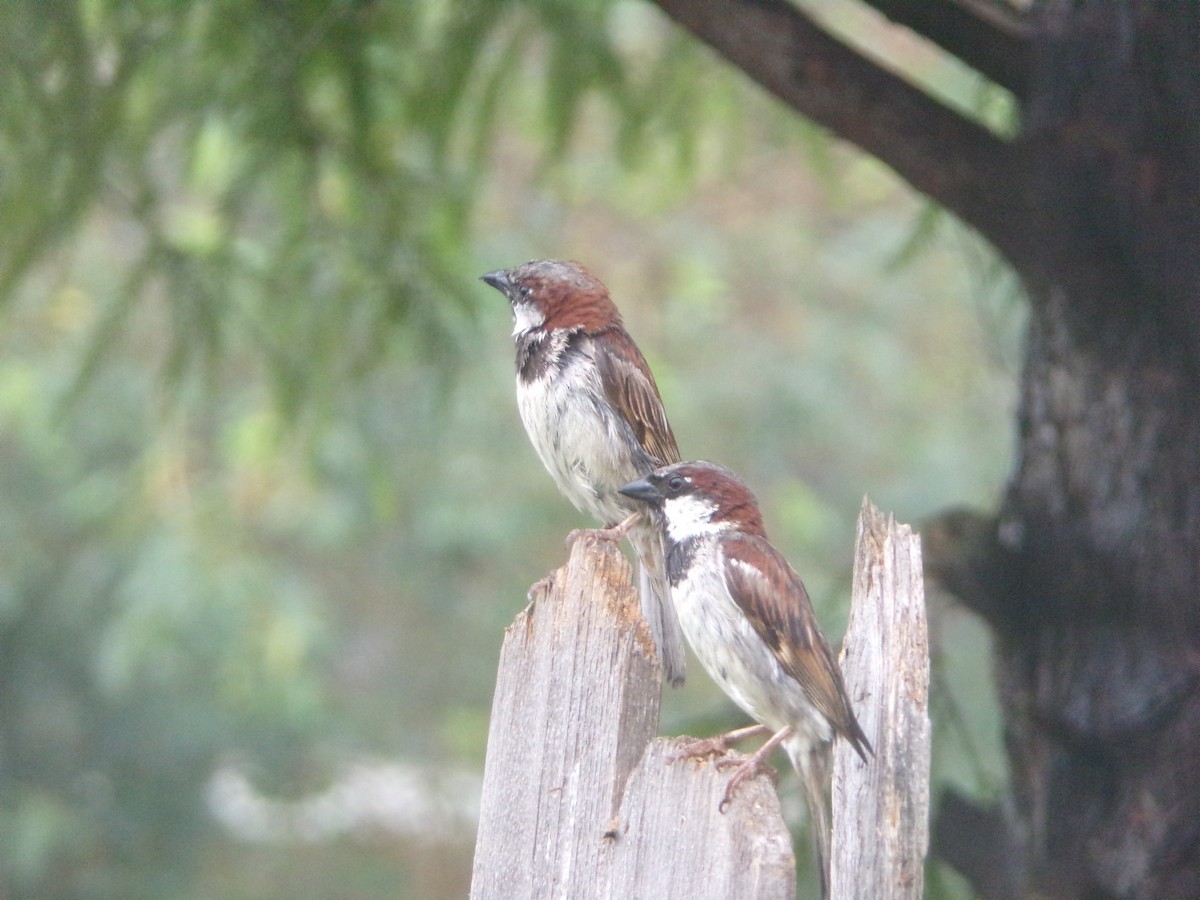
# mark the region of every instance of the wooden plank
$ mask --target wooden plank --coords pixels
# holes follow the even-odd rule
[[[919,537],[907,526],[885,517],[864,497],[857,530],[851,612],[841,661],[847,688],[861,725],[875,749],[875,757],[865,766],[847,745],[839,741],[834,761],[831,898],[847,898],[921,898],[923,889],[923,866],[928,847],[929,776],[931,731],[928,713],[929,658]]]
[[[675,760],[681,740],[659,739],[651,744],[640,766],[633,772],[618,818],[612,823],[608,836],[607,883],[599,896],[618,898],[755,898],[759,900],[790,900],[795,897],[796,875],[792,841],[782,817],[779,799],[766,773],[742,784],[723,813],[718,811],[730,774],[730,769],[719,770],[713,760]],[[745,759],[741,753],[727,753],[725,760]]]
[[[552,583],[541,587],[505,633],[490,726],[472,883],[471,898],[566,897],[581,879],[594,883],[599,864],[604,826],[615,815],[625,780],[657,730],[660,678],[649,636],[640,616],[627,562],[612,545],[599,545],[593,552],[581,541],[575,543],[568,565],[554,573]]]
[[[651,740],[657,731],[661,676],[625,560],[611,544],[576,543],[567,566],[557,571],[506,631],[492,710],[471,893],[473,900],[524,898],[671,898],[720,897],[732,900],[781,900],[794,896],[794,862],[791,843],[773,788],[765,774],[743,785],[724,813],[718,810],[729,775],[711,761],[673,760],[674,743]]]

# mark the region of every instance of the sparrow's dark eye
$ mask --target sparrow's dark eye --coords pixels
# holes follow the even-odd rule
[[[667,484],[670,489],[676,491],[681,490],[684,486],[687,480],[681,475],[675,474],[668,479]]]

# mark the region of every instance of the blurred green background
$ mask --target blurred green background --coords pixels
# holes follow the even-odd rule
[[[528,585],[565,560],[564,534],[587,523],[560,497],[526,442],[514,405],[509,308],[477,275],[542,256],[580,259],[606,281],[657,376],[683,455],[724,461],[759,493],[772,536],[804,576],[828,634],[844,630],[855,517],[863,494],[907,523],[954,505],[991,506],[1008,472],[1022,306],[1011,277],[984,246],[869,158],[832,141],[746,83],[639,0],[179,3],[43,2],[0,6],[0,839],[0,897],[461,897],[467,887],[491,690],[503,629],[524,604]],[[983,628],[930,589],[935,662],[935,782],[990,797],[1004,778]],[[817,12],[954,103],[1002,128],[1007,105],[927,47],[842,3],[813,3]],[[687,687],[664,697],[663,732],[706,734],[742,720],[694,663]],[[963,896],[960,881],[933,871],[932,896]],[[802,884],[813,883],[807,838],[798,834]],[[786,774],[780,789],[795,816],[799,791]]]

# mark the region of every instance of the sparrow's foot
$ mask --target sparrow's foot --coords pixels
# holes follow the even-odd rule
[[[723,734],[714,737],[705,739],[695,738],[681,744],[673,755],[671,760],[676,761],[688,759],[699,759],[715,755],[722,755],[728,750],[728,743]]]
[[[775,770],[765,763],[773,749],[793,733],[793,728],[788,726],[779,730],[749,757],[745,761],[725,760],[717,760],[718,767],[734,765],[740,766],[727,785],[723,798],[719,805],[719,811],[722,812],[731,800],[738,786],[747,779],[753,777],[762,771],[768,771],[773,779],[776,775]],[[740,729],[744,732],[750,729]]]
[[[755,735],[765,733],[768,729],[761,725],[754,725],[736,729],[708,738],[690,738],[681,745],[673,758],[677,760],[692,758],[700,758],[716,755],[722,755],[727,752],[730,744]],[[718,765],[731,763],[731,761],[720,761]]]
[[[612,541],[619,540],[619,536],[613,538],[610,534],[609,529],[605,528],[586,528],[584,529],[575,529],[569,532],[565,542],[568,548],[572,547],[577,541],[583,541],[589,545],[603,541]]]
[[[719,811],[724,812],[726,807],[731,801],[737,789],[743,782],[756,776],[762,772],[766,772],[774,782],[777,777],[777,771],[766,762],[765,756],[761,757],[756,753],[743,761],[739,760],[722,759],[716,762],[717,767],[738,766],[728,782],[722,799],[719,805]]]
[[[639,514],[634,513],[618,524],[608,526],[598,529],[577,529],[568,533],[566,544],[571,547],[577,540],[600,541],[618,541],[626,536],[631,527],[639,518]]]

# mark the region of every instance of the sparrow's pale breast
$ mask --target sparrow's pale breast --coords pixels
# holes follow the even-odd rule
[[[544,349],[555,353],[555,363],[536,377],[525,381],[518,377],[517,392],[520,415],[529,437],[539,457],[559,488],[574,506],[604,522],[618,523],[635,508],[632,502],[617,493],[617,489],[639,474],[629,454],[629,438],[622,433],[622,425],[604,397],[598,373],[588,354],[586,345],[566,348],[566,335],[552,333],[544,339],[551,345]]]
[[[802,688],[784,669],[730,594],[725,579],[725,567],[729,562],[721,551],[719,539],[715,535],[695,539],[690,563],[682,579],[673,585],[673,597],[682,629],[693,650],[709,674],[741,709],[774,731],[790,725],[807,734],[810,740],[827,741],[832,739],[832,731],[826,719],[809,703]]]

